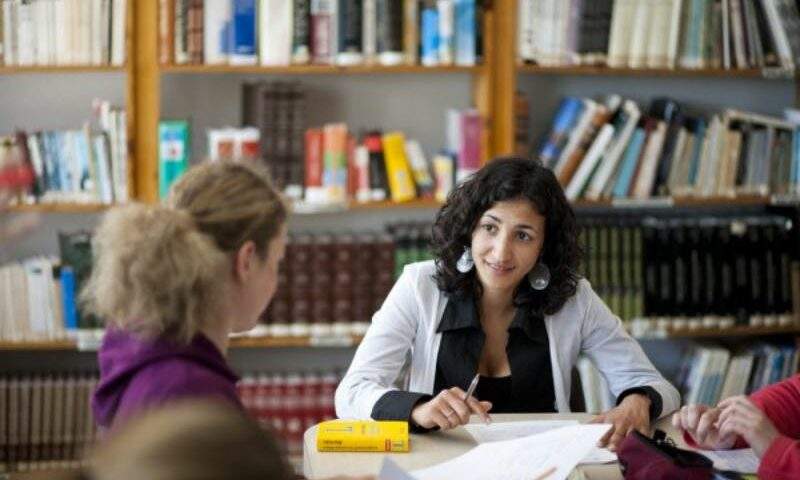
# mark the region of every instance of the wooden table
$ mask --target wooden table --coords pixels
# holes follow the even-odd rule
[[[476,443],[463,427],[444,432],[411,435],[411,451],[407,453],[386,453],[318,452],[316,448],[316,425],[307,430],[304,435],[303,472],[308,479],[320,479],[337,475],[354,475],[377,474],[385,456],[390,456],[400,466],[409,471],[437,464],[462,454],[474,447]],[[583,422],[587,421],[593,416],[583,413],[572,414],[497,414],[492,416],[493,422],[500,422],[530,420],[577,420]],[[602,465],[590,465],[578,467],[587,480],[619,480],[623,478],[617,463]],[[667,417],[657,423],[679,446],[684,446],[681,435],[677,435]],[[474,415],[470,422],[479,422],[478,418]]]

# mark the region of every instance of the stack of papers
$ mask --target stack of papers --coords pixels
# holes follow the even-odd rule
[[[464,427],[478,444],[507,440],[524,437],[567,426],[580,425],[577,420],[552,420],[550,421],[524,421],[493,423],[488,425],[482,424],[469,424]],[[578,464],[603,464],[617,461],[617,455],[607,449],[595,446]]]
[[[547,480],[565,480],[575,467],[595,446],[599,440],[612,426],[607,424],[591,424],[565,426],[554,428],[528,436],[506,440],[482,443],[461,456],[434,466],[407,473],[387,458],[379,475],[380,480],[438,480],[452,478],[466,478],[508,480],[528,480],[547,474]]]

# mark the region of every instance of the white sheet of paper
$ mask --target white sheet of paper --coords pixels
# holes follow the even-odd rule
[[[579,425],[577,420],[546,420],[538,421],[503,422],[488,424],[468,424],[463,426],[478,444],[490,442],[503,441],[527,436],[566,426]],[[579,464],[591,464],[608,463],[617,461],[617,455],[604,448],[594,447]]]
[[[404,470],[398,465],[388,456],[385,456],[381,468],[378,474],[378,480],[415,480],[415,478]]]
[[[581,459],[585,457],[611,426],[606,424],[593,424],[567,426],[520,438],[502,441],[482,443],[463,455],[431,467],[411,472],[416,480],[440,480],[444,478],[476,478],[498,480],[529,480],[542,474],[552,467],[557,469],[546,478],[550,480],[565,480]]]
[[[760,461],[752,449],[738,449],[734,450],[729,450],[709,451],[703,450],[699,452],[713,461],[715,468],[721,470],[728,470],[740,473],[746,473],[753,474],[757,472]]]

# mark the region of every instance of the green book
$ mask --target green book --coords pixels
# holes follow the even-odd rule
[[[190,139],[189,122],[185,120],[161,120],[159,124],[159,198],[167,198],[171,185],[187,170],[189,163]]]

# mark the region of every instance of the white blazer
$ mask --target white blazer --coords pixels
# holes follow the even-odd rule
[[[376,402],[388,391],[401,390],[432,394],[441,335],[437,330],[448,300],[447,295],[439,290],[433,278],[435,267],[433,260],[407,265],[380,309],[374,315],[370,326],[336,392],[335,405],[338,418],[369,419]],[[656,370],[636,341],[627,334],[621,322],[595,293],[586,279],[580,279],[576,292],[556,314],[544,317],[548,338],[557,411],[569,412],[571,372],[580,353],[588,356],[601,372],[615,397],[629,388],[650,386],[662,396],[661,418],[680,407],[679,392]],[[410,355],[410,375],[401,375]]]

